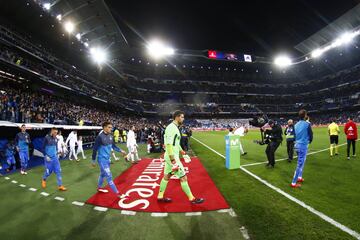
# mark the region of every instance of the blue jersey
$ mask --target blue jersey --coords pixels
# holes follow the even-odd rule
[[[107,162],[110,161],[111,154],[111,150],[113,149],[118,152],[119,152],[123,151],[118,147],[116,146],[112,134],[105,134],[103,130],[97,137],[93,148],[92,160],[95,161],[97,155],[99,161],[103,161]]]
[[[11,144],[7,144],[7,146],[5,151],[5,155],[8,159],[8,157],[12,157],[14,156],[15,146]]]
[[[308,144],[312,142],[313,138],[313,133],[311,128],[311,124],[309,122],[302,120],[300,120],[295,126],[295,141],[297,146],[304,147],[306,146],[306,148]]]
[[[52,159],[57,157],[57,143],[58,139],[55,137],[50,136],[52,135],[46,135],[43,142],[42,151],[44,155],[49,157]]]
[[[28,151],[29,149],[29,145],[31,141],[30,136],[27,132],[18,132],[15,138],[15,143],[17,147],[18,147],[20,151]]]

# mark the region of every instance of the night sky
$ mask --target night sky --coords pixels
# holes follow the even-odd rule
[[[129,1],[105,0],[109,6],[116,20],[132,46],[141,46],[143,42],[142,38],[148,40],[155,37],[159,37],[169,43],[175,48],[196,50],[211,49],[244,52],[261,56],[270,56],[279,52],[287,52],[293,55],[300,55],[293,47],[327,25],[334,20],[358,4],[355,0],[328,1],[322,0],[310,0],[264,1],[257,0],[247,1],[216,1],[216,3],[203,1],[163,1],[159,2],[151,1]]]

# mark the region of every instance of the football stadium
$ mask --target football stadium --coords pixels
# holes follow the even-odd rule
[[[317,0],[267,1],[158,1],[74,0],[2,0],[0,7],[0,240],[40,239],[167,239],[216,239],[273,240],[360,239],[360,157],[357,124],[360,120],[360,3],[354,0],[332,1]]]

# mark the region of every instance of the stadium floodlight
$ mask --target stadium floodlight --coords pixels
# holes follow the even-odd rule
[[[49,11],[51,7],[51,4],[49,3],[44,3],[43,6],[43,8]]]
[[[283,68],[281,67],[286,67],[291,65],[292,64],[292,60],[287,56],[283,55],[276,57],[274,61],[275,65],[278,65],[276,66]]]
[[[57,20],[60,21],[62,20],[62,15],[60,14],[59,13],[56,17]]]
[[[75,28],[74,24],[70,21],[69,21],[65,23],[64,26],[65,29],[68,33],[72,33],[73,32]]]
[[[150,42],[147,47],[148,51],[148,52],[152,57],[156,58],[160,58],[164,56],[174,55],[175,51],[174,49],[170,47],[165,45],[165,44],[158,40],[154,40]]]
[[[320,57],[323,53],[325,51],[322,49],[317,49],[313,51],[312,50],[311,56],[314,58]]]
[[[92,48],[90,49],[90,53],[93,59],[96,63],[100,64],[106,61],[107,56],[106,52],[102,49],[98,47],[94,48]]]
[[[77,39],[78,40],[80,41],[81,37],[81,34],[79,33],[78,33],[75,35]]]
[[[331,45],[332,49],[333,48],[340,46],[344,44],[348,44],[348,43],[352,42],[352,41],[357,35],[357,33],[356,32],[352,33],[347,32],[343,34],[338,38],[336,39],[335,40]]]

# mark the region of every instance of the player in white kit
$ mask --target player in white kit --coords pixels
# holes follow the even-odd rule
[[[82,154],[82,158],[85,159],[86,159],[86,157],[84,153],[83,146],[82,136],[78,136],[77,146],[78,144],[78,146],[76,154],[77,155],[81,153]],[[79,161],[78,159],[77,161]]]
[[[58,138],[57,147],[59,156],[62,157],[66,156],[67,152],[67,150],[64,140],[64,136],[63,138],[62,134],[60,130],[58,131],[57,140]]]
[[[134,130],[135,132],[135,126],[132,126],[130,130],[128,131],[127,136],[127,141],[128,155],[128,159],[130,159],[132,163],[136,163],[139,159],[138,152],[137,148],[138,146],[136,142],[136,136]]]
[[[70,161],[73,160],[72,157],[73,156],[76,161],[78,159],[77,156],[76,152],[75,147],[77,140],[77,131],[72,131],[67,138],[66,142],[65,143],[66,147],[69,142],[70,149],[69,158]]]

